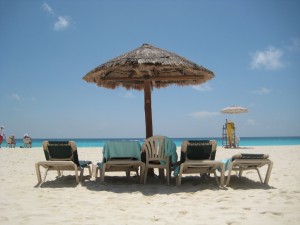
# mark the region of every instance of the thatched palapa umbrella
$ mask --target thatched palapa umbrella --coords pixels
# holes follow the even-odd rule
[[[144,90],[145,111],[146,133],[146,138],[153,136],[151,100],[151,90],[153,87],[160,88],[173,84],[182,86],[187,85],[197,85],[205,82],[213,78],[214,76],[213,72],[186,59],[178,55],[148,44],[143,44],[141,47],[117,57],[97,67],[88,73],[83,78],[85,81],[95,83],[100,87],[114,89],[120,86],[129,89]]]

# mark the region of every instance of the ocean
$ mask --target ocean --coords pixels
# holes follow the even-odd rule
[[[300,145],[300,137],[240,137],[240,147],[255,146],[273,146],[294,145]],[[75,141],[78,147],[103,147],[106,141],[115,140],[135,140],[140,141],[141,145],[144,141],[144,138],[112,138],[114,139],[106,138],[101,138],[97,139],[95,138],[87,139],[89,138],[81,139],[75,138],[63,139],[34,139],[33,137],[33,142],[32,147],[41,147],[44,140],[49,140],[47,141],[56,140],[64,140]],[[178,148],[179,148],[184,140],[216,140],[218,145],[218,146],[222,146],[222,137],[210,137],[208,138],[171,138]],[[17,139],[16,147],[23,146],[23,139]],[[6,146],[5,140],[2,144],[2,148]]]

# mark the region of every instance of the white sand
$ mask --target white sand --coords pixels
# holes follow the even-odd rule
[[[38,161],[45,159],[41,148],[25,149],[18,148],[14,149],[0,148],[0,176],[1,180],[0,193],[0,224],[45,224],[120,224],[235,224],[299,224],[300,218],[300,146],[283,146],[281,147],[253,147],[235,150],[218,148],[216,160],[229,157],[238,152],[247,153],[262,153],[269,154],[271,159],[274,163],[273,169],[268,186],[261,184],[256,172],[249,171],[244,173],[244,177],[240,179],[232,176],[231,187],[219,188],[213,177],[207,180],[189,176],[184,178],[180,187],[175,187],[175,178],[171,179],[171,185],[167,186],[165,182],[156,178],[149,178],[147,185],[140,185],[136,176],[126,180],[125,173],[108,173],[105,184],[101,184],[93,178],[77,185],[73,173],[65,172],[63,178],[56,178],[57,173],[50,171],[44,184],[40,187],[36,187],[37,181],[34,164]],[[79,148],[79,158],[90,160],[94,163],[101,161],[102,148]],[[262,175],[265,176],[265,170],[262,169]]]

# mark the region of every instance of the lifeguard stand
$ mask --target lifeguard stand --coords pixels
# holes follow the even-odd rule
[[[235,127],[233,122],[228,122],[227,119],[225,125],[223,125],[222,134],[222,146],[226,148],[235,148],[236,146],[236,142],[235,144],[236,139],[235,132]]]

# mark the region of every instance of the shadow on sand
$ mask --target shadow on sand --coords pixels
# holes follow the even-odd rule
[[[140,184],[138,176],[132,176],[128,178],[125,176],[105,176],[105,183],[101,183],[99,178],[95,180],[94,178],[90,180],[88,176],[84,176],[84,181],[79,184],[76,183],[75,176],[71,175],[58,177],[56,179],[47,181],[39,185],[33,187],[48,188],[75,188],[80,185],[91,191],[100,192],[126,193],[139,192],[147,196],[158,194],[187,193],[192,193],[204,190],[221,191],[225,191],[229,189],[241,190],[264,189],[262,190],[275,189],[273,187],[263,184],[259,181],[252,180],[245,177],[238,178],[237,176],[231,176],[230,187],[219,187],[214,177],[204,178],[197,176],[186,176],[182,178],[182,183],[180,186],[176,186],[176,181],[174,177],[171,178],[170,185],[167,185],[166,181],[158,177],[148,177],[147,184]]]

